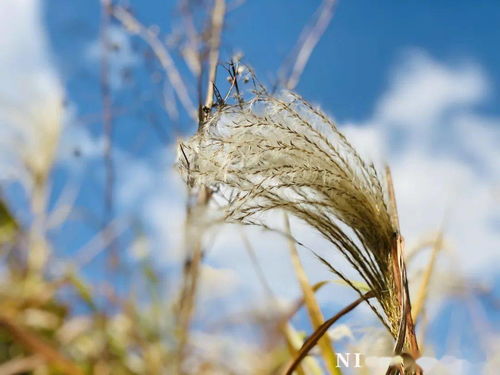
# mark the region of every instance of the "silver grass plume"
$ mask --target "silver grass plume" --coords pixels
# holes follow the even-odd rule
[[[381,308],[377,308],[367,300],[371,308],[399,343],[398,352],[418,353],[413,331],[413,322],[407,322],[409,301],[405,288],[406,276],[397,274],[404,271],[401,252],[397,250],[398,226],[390,216],[388,192],[373,164],[365,162],[328,117],[293,92],[285,92],[278,96],[258,92],[253,99],[233,105],[226,105],[214,112],[197,134],[186,142],[179,144],[178,165],[189,186],[205,186],[225,194],[223,209],[225,221],[247,224],[259,224],[255,215],[272,210],[281,209],[301,219],[317,230],[339,250],[370,288]],[[358,292],[363,294],[355,285],[319,255],[320,260]]]

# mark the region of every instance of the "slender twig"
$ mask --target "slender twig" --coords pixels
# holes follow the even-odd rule
[[[404,240],[400,233],[400,226],[393,181],[390,169],[387,165],[385,169],[386,175],[386,182],[389,199],[388,206],[388,210],[393,227],[397,231],[394,233],[391,250],[393,265],[393,276],[395,283],[396,295],[399,301],[399,307],[401,311],[399,330],[394,348],[394,354],[398,355],[402,353],[403,349],[408,350],[414,359],[420,356],[415,330],[415,326],[413,318],[406,272],[406,268],[404,260]],[[405,344],[408,347],[404,348]]]
[[[429,262],[425,270],[417,295],[415,302],[412,309],[412,316],[414,321],[416,322],[422,310],[427,299],[429,288],[430,281],[434,270],[437,257],[438,253],[442,249],[443,237],[443,231],[441,230],[437,235],[433,245],[431,254]]]
[[[112,107],[113,105],[112,92],[110,81],[110,73],[111,69],[109,57],[109,50],[111,42],[109,39],[109,28],[111,20],[112,0],[101,0],[101,24],[100,28],[101,48],[100,63],[101,67],[100,72],[100,83],[102,103],[102,116],[104,140],[104,158],[105,180],[104,203],[104,218],[102,224],[103,228],[113,219],[114,213],[114,197],[115,175],[115,167],[113,157],[113,147],[114,129]],[[108,236],[103,240],[109,243],[109,264],[113,265],[118,256],[118,251],[117,242],[113,233],[108,233],[103,231],[103,236]]]
[[[310,283],[303,267],[296,247],[294,242],[288,239],[289,250],[295,273],[299,282],[300,287],[304,296],[305,303],[313,328],[318,329],[324,322],[324,318],[318,303],[316,299],[314,291]],[[326,336],[319,339],[319,346],[326,366],[331,374],[340,375],[342,371],[338,368],[337,368],[334,360],[335,356],[335,352],[332,344],[328,337]],[[285,215],[285,229],[287,233],[291,235],[290,223],[287,215]]]
[[[326,321],[314,331],[314,332],[304,343],[297,356],[289,366],[286,370],[285,375],[291,375],[295,369],[317,343],[325,334],[332,325],[342,317],[351,311],[361,303],[366,300],[370,298],[374,297],[374,293],[370,291],[350,304],[344,308],[331,318]]]
[[[132,33],[136,34],[144,40],[152,49],[166,73],[167,77],[172,85],[178,98],[189,116],[194,119],[196,118],[196,111],[185,84],[178,70],[172,57],[165,44],[161,42],[157,35],[149,29],[144,26],[127,11],[121,7],[113,7],[113,15],[118,20]]]
[[[257,276],[266,293],[269,297],[274,299],[275,297],[274,293],[267,279],[266,278],[263,270],[259,263],[255,250],[249,241],[247,237],[243,231],[241,233],[241,237],[243,241],[244,247],[248,254]]]
[[[46,176],[35,177],[31,197],[31,207],[34,218],[30,229],[29,238],[29,244],[28,263],[30,270],[34,272],[34,275],[40,276],[41,273],[45,267],[49,256],[49,246],[46,239],[45,227],[46,225],[46,213],[48,190]]]
[[[75,253],[73,256],[73,262],[77,268],[82,268],[98,256],[103,251],[109,248],[114,240],[126,229],[126,220],[120,219],[115,219],[110,222],[98,233],[79,249]]]
[[[201,265],[203,256],[202,237],[200,232],[197,237],[189,239],[191,243],[190,250],[185,263],[184,278],[183,286],[181,290],[179,304],[179,337],[178,350],[177,371],[182,374],[182,365],[189,336],[189,331],[194,309],[195,301],[198,289],[198,284]],[[220,42],[220,34],[222,30],[225,11],[225,0],[216,0],[211,15],[211,24],[208,43],[209,53],[209,70],[206,95],[203,107],[201,103],[202,99],[200,94],[199,101],[198,122],[199,124],[198,131],[201,131],[207,115],[211,108],[213,101],[213,88],[218,61]],[[192,219],[193,212],[199,213],[200,209],[207,205],[211,197],[211,191],[205,186],[201,187],[194,207],[188,207],[186,227],[190,226]],[[198,81],[201,83],[201,73]]]
[[[386,165],[385,169],[387,189],[388,193],[388,209],[393,227],[399,232],[400,231],[398,210],[397,207],[392,174],[389,166]]]
[[[297,356],[300,347],[302,343],[301,339],[294,328],[289,321],[288,314],[284,317],[279,319],[277,326],[279,330],[286,340],[287,347],[290,354],[293,357]],[[278,302],[277,297],[273,292],[261,266],[260,265],[254,250],[244,233],[242,231],[241,235],[246,249],[251,259],[253,266],[261,284],[265,290],[269,299],[276,305]],[[319,369],[319,364],[314,360],[311,357],[310,360],[298,367],[297,370],[298,375],[305,375],[306,373],[302,367],[310,369],[309,368]]]
[[[314,49],[327,28],[333,16],[333,13],[336,0],[324,0],[316,14],[316,20],[310,25],[304,29],[299,40],[298,51],[296,54],[295,61],[290,74],[284,86],[289,89],[294,89],[298,83],[305,67]]]
[[[304,296],[300,296],[292,305],[292,306],[288,312],[280,319],[282,325],[291,320],[294,315],[303,307],[305,303],[305,299]],[[311,286],[313,290],[315,293],[321,289],[321,288],[329,283],[329,281],[321,281]]]
[[[219,56],[220,43],[225,11],[225,0],[215,0],[214,8],[212,12],[210,37],[208,42],[209,50],[208,64],[209,64],[208,74],[207,93],[204,104],[206,108],[211,108],[213,101],[213,86],[215,82],[216,73]]]
[[[114,170],[114,166],[112,154],[113,140],[113,126],[112,103],[111,89],[109,79],[110,68],[108,48],[110,44],[108,30],[110,20],[111,0],[101,0],[102,4],[101,26],[100,35],[101,40],[100,77],[100,83],[102,102],[102,116],[104,139],[104,159],[106,175],[105,200],[104,204],[105,210],[106,221],[112,216],[113,206]]]

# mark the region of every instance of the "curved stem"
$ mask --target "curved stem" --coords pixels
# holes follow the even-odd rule
[[[291,375],[296,368],[302,360],[306,357],[309,352],[316,344],[319,340],[335,322],[343,316],[351,311],[362,302],[370,298],[374,297],[373,291],[369,291],[359,298],[344,308],[331,318],[326,321],[320,326],[316,330],[304,343],[297,355],[297,356],[287,369],[285,373],[287,375]]]

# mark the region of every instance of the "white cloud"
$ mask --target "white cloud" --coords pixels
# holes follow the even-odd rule
[[[405,59],[392,76],[391,88],[380,100],[375,113],[376,117],[385,122],[406,126],[411,125],[416,126],[427,127],[447,110],[467,107],[483,99],[487,93],[487,83],[484,75],[477,65],[469,63],[462,63],[452,66],[442,64],[431,59],[425,54],[420,51],[413,51],[408,53]]]
[[[232,294],[237,288],[241,280],[239,276],[233,268],[218,268],[204,263],[201,268],[200,281],[199,279],[200,287],[200,296],[205,299],[210,298],[215,298],[226,297]]]
[[[458,146],[463,154],[478,167],[478,171],[483,177],[492,181],[496,179],[497,184],[500,178],[498,172],[500,169],[500,131],[497,130],[500,123],[500,119],[496,118],[489,118],[473,112],[466,112],[458,114],[454,119],[454,127],[458,135],[459,142]]]
[[[2,38],[0,45],[0,100],[0,163],[10,171],[8,178],[22,178],[23,174],[21,163],[27,163],[30,169],[40,173],[46,170],[52,162],[62,124],[63,110],[62,106],[63,96],[61,85],[51,62],[45,37],[45,30],[41,23],[39,0],[5,0],[0,3],[0,31]]]
[[[78,122],[73,111],[69,111],[67,118],[66,125],[61,136],[61,142],[59,146],[57,158],[59,162],[64,163],[73,168],[78,168],[82,166],[81,159],[85,159],[87,161],[103,157],[105,148],[105,139],[101,136],[92,136],[86,127]]]
[[[35,78],[36,84],[52,86],[51,78],[46,77],[52,73],[52,66],[50,60],[47,55],[47,44],[44,27],[41,22],[40,2],[37,0],[5,0],[0,3],[0,29],[2,32],[2,39],[0,45],[1,77],[10,83],[16,85],[24,84]],[[0,89],[5,92],[9,86],[4,83]],[[21,73],[30,75],[23,81]]]
[[[364,123],[347,125],[346,131],[352,141],[378,160],[385,158],[390,164],[394,177],[402,230],[410,245],[426,234],[439,230],[444,219],[447,238],[453,246],[458,262],[466,273],[481,277],[485,270],[490,269],[500,247],[500,228],[493,226],[493,218],[500,216],[500,206],[494,192],[499,187],[500,153],[498,146],[500,139],[500,119],[484,116],[474,108],[489,96],[488,78],[477,63],[444,64],[432,59],[423,52],[415,51],[407,55],[392,77],[389,88],[381,97],[371,118]]]

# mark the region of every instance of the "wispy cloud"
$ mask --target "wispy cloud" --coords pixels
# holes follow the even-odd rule
[[[423,128],[429,128],[449,110],[462,110],[467,109],[483,100],[488,93],[487,80],[479,65],[469,62],[459,62],[451,65],[441,63],[432,59],[423,52],[418,50],[412,50],[404,55],[403,61],[395,70],[392,76],[389,90],[383,94],[376,107],[375,118],[390,124],[403,127],[412,126]]]
[[[422,51],[414,51],[406,55],[401,65],[396,68],[388,89],[381,97],[370,119],[360,124],[347,124],[345,129],[353,142],[378,159],[386,159],[393,169],[403,231],[410,243],[415,242],[419,237],[439,229],[444,219],[446,234],[458,262],[466,273],[473,273],[479,277],[478,271],[492,270],[490,266],[500,245],[500,228],[494,222],[500,214],[498,199],[500,160],[497,146],[500,140],[500,118],[492,118],[484,114],[477,108],[489,95],[488,77],[478,64],[462,62],[447,64],[434,60]]]

